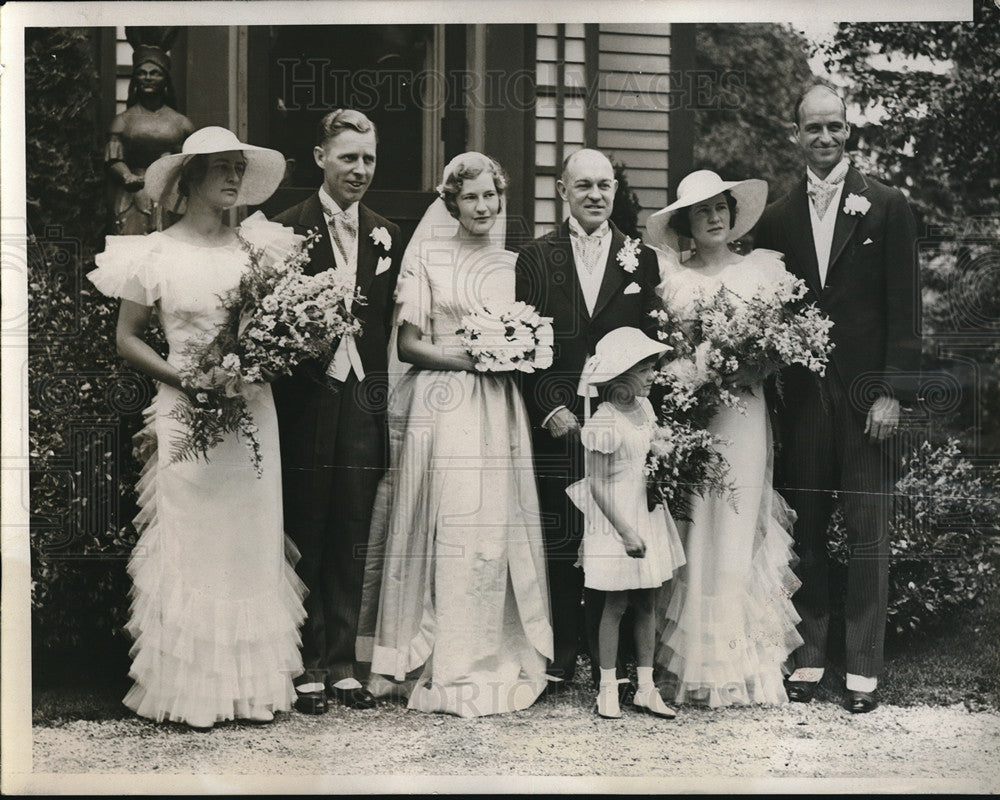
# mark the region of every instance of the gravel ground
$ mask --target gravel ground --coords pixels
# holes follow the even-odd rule
[[[146,772],[156,775],[235,774],[281,776],[337,775],[488,776],[579,776],[744,779],[746,787],[754,787],[753,779],[814,778],[884,779],[894,790],[925,778],[964,781],[965,791],[1000,791],[1000,714],[993,710],[972,712],[962,703],[941,707],[884,705],[868,715],[851,715],[833,702],[716,710],[684,707],[674,722],[638,714],[628,706],[622,720],[603,720],[592,714],[590,697],[583,693],[543,700],[521,713],[468,720],[409,711],[390,700],[367,712],[332,707],[327,715],[280,714],[272,725],[224,724],[204,734],[173,724],[156,724],[136,718],[57,721],[33,728],[34,773],[97,774]],[[355,791],[375,791],[375,785],[362,782]]]

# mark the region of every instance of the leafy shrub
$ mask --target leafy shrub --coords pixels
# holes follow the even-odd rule
[[[136,535],[128,522],[135,513],[133,490],[137,467],[126,446],[152,393],[149,381],[125,368],[115,353],[114,334],[117,305],[90,288],[84,274],[94,267],[94,253],[103,247],[103,127],[97,117],[98,91],[93,42],[87,29],[36,28],[25,31],[27,215],[30,236],[27,249],[29,352],[28,381],[32,605],[32,636],[35,664],[42,671],[62,661],[78,672],[105,649],[124,651],[128,640],[121,629],[126,616],[128,583],[124,565]]]
[[[610,220],[625,235],[632,238],[641,238],[638,228],[638,219],[642,206],[635,191],[630,187],[626,172],[626,165],[612,158],[615,178],[618,182]]]
[[[995,589],[1000,552],[997,523],[1000,517],[1000,474],[995,468],[986,478],[976,474],[976,466],[961,456],[957,439],[952,438],[937,447],[926,441],[904,461],[904,475],[896,484],[898,494],[890,530],[889,631],[898,634],[919,630],[973,604],[982,604],[987,593]],[[846,566],[848,553],[842,517],[837,513],[833,520],[829,549],[835,564]]]

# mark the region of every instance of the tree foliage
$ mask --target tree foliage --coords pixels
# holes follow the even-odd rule
[[[721,91],[714,101],[695,111],[694,165],[698,169],[712,169],[728,180],[758,177],[767,180],[772,201],[786,192],[802,170],[802,158],[791,138],[792,109],[799,92],[813,77],[807,60],[808,42],[788,26],[769,24],[700,24],[696,33],[696,66],[699,72],[735,91]]]
[[[940,23],[840,23],[832,41],[821,48],[828,69],[848,79],[850,98],[864,108],[879,107],[885,114],[859,131],[875,168],[888,182],[908,187],[911,200],[927,222],[961,227],[970,218],[1000,213],[1000,8],[991,0],[975,0],[973,22]]]

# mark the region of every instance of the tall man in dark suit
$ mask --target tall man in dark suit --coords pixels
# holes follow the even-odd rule
[[[372,708],[375,701],[358,679],[366,677],[354,659],[366,544],[376,489],[386,463],[387,348],[403,242],[398,227],[359,203],[372,180],[376,163],[376,130],[365,114],[342,108],[323,117],[313,157],[325,176],[320,191],[274,218],[298,232],[320,231],[306,271],[311,275],[333,268],[353,275],[365,302],[353,304],[352,311],[362,323],[361,336],[341,339],[329,364],[306,363],[274,386],[281,442],[285,529],[302,554],[296,569],[309,591],[304,605],[308,616],[302,630],[302,654],[305,673],[296,680],[296,707],[307,714],[326,711],[328,694],[351,708]]]
[[[796,669],[785,684],[791,701],[809,702],[823,673],[831,602],[825,537],[833,506],[833,491],[839,492],[850,549],[845,612],[846,634],[847,709],[860,714],[877,707],[875,690],[882,667],[888,591],[888,518],[896,457],[887,441],[897,430],[901,403],[911,400],[920,358],[915,316],[917,284],[914,219],[903,193],[857,171],[843,155],[850,131],[842,99],[828,87],[816,85],[803,94],[795,108],[795,133],[807,164],[807,173],[790,193],[766,209],[758,225],[755,245],[784,252],[787,268],[809,285],[809,296],[832,320],[834,349],[825,377],[819,381],[799,367],[786,370],[778,417],[782,446],[782,491],[798,515],[795,534],[802,586],[794,597],[804,643],[794,655]]]
[[[583,455],[579,435],[585,404],[576,391],[585,360],[594,353],[597,342],[611,330],[629,325],[651,332],[655,325],[648,313],[659,305],[654,290],[659,278],[656,253],[625,237],[609,220],[617,184],[611,162],[597,150],[583,149],[567,157],[557,188],[571,215],[557,230],[529,243],[521,250],[516,265],[516,298],[533,305],[541,315],[554,318],[554,359],[550,369],[525,376],[521,386],[532,426],[535,465],[549,574],[555,654],[548,673],[567,682],[573,680],[583,617],[581,609],[583,574],[574,564],[582,535],[583,517],[566,495],[565,488],[583,476]],[[587,592],[587,637],[592,656],[596,658],[596,633],[601,611],[600,593]]]

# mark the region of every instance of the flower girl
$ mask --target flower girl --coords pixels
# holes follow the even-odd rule
[[[642,711],[672,719],[676,713],[664,703],[653,682],[652,671],[655,636],[655,593],[685,561],[679,537],[670,513],[662,504],[648,510],[644,466],[657,421],[648,397],[658,359],[668,348],[634,328],[624,327],[609,332],[597,343],[596,354],[585,363],[579,390],[588,399],[599,385],[603,401],[585,424],[580,435],[586,452],[586,477],[566,490],[586,518],[581,554],[585,586],[606,593],[599,629],[598,644],[601,677],[597,701],[597,714],[607,718],[621,717],[615,667],[620,621],[630,603],[634,612],[638,688],[632,703]]]

